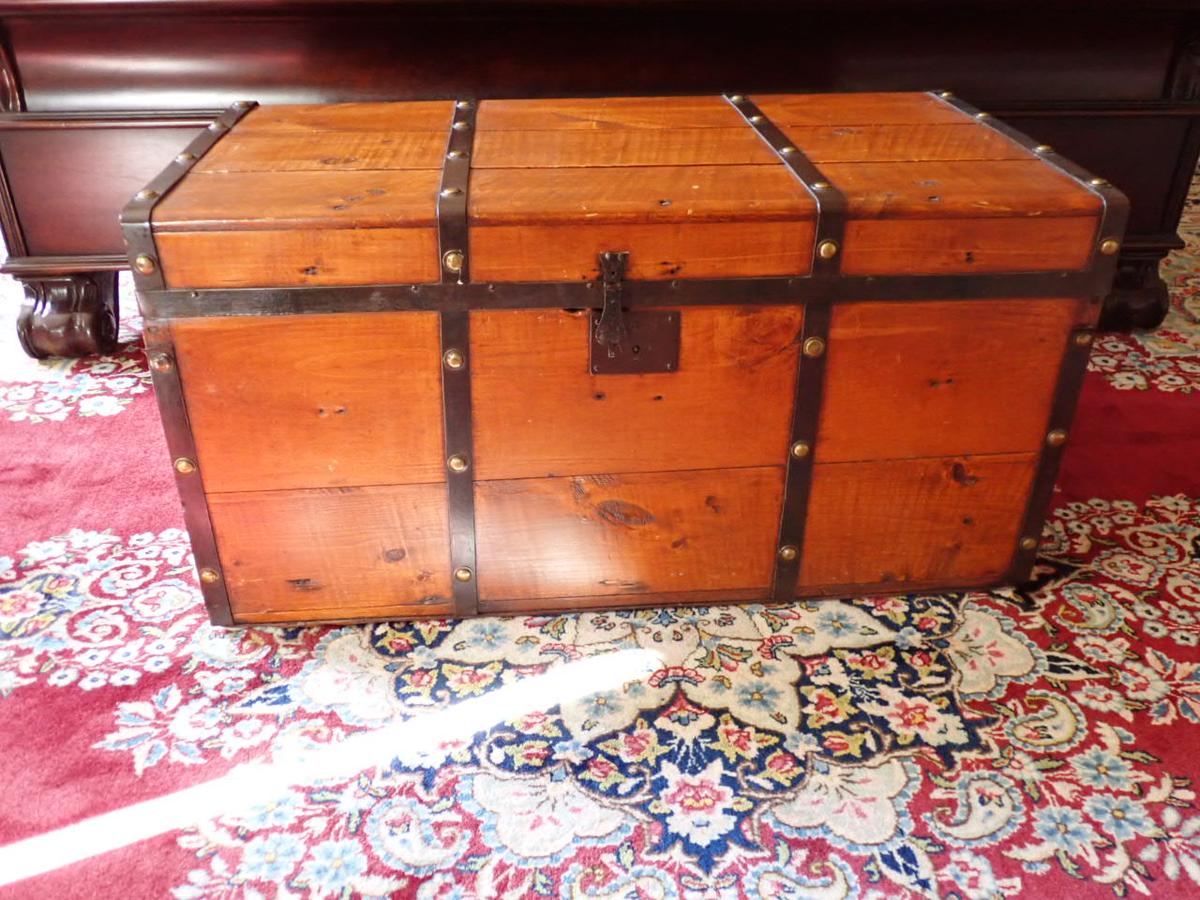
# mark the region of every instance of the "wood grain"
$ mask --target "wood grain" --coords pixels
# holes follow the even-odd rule
[[[1037,459],[1036,453],[989,456],[815,464],[802,560],[799,594],[830,586],[887,584],[900,591],[908,582],[949,586],[995,580],[1005,571],[1013,556]]]
[[[447,134],[453,117],[453,102],[449,100],[409,101],[400,103],[378,102],[280,105],[261,106],[248,113],[237,125],[238,134],[272,133],[285,136],[316,131],[439,132]]]
[[[445,486],[419,485],[222,494],[209,496],[210,513],[235,621],[296,621],[369,617],[384,618],[452,613]]]
[[[469,204],[471,226],[569,224],[583,229],[608,224],[651,224],[807,220],[815,218],[815,203],[797,179],[782,165],[662,166],[570,170],[550,169],[498,169],[477,171],[472,174]]]
[[[823,174],[846,195],[849,216],[856,219],[1029,217],[1050,218],[1073,216],[1098,217],[1102,207],[1099,197],[1039,159],[1019,160],[831,163],[822,167]]]
[[[1083,269],[1090,260],[1097,224],[1095,219],[1079,217],[1045,219],[859,220],[846,222],[842,273],[849,275],[926,274],[1010,272]]]
[[[906,162],[936,160],[1022,160],[1034,158],[1029,151],[993,129],[982,127],[974,123],[942,124],[803,126],[790,126],[785,133],[810,159],[819,164],[862,162]]]
[[[594,280],[599,276],[597,254],[613,250],[630,251],[627,278],[653,280],[807,274],[811,268],[814,227],[812,221],[758,222],[698,224],[634,225],[601,225],[586,227],[538,226],[526,225],[475,227],[471,228],[472,278],[477,281],[565,281]]]
[[[165,283],[170,288],[288,287],[314,285],[357,285],[435,282],[440,274],[437,231],[433,228],[374,228],[357,230],[342,229],[167,232],[156,237]]]
[[[440,339],[437,313],[395,312],[388,313],[189,319],[172,323],[179,370],[206,491],[220,492],[444,481],[440,371]]]
[[[226,172],[269,172],[315,170],[402,169],[441,168],[447,141],[445,129],[431,132],[366,132],[360,131],[301,133],[285,137],[267,132],[244,134],[237,130],[218,142],[192,169],[197,173]]]
[[[809,94],[751,94],[750,98],[767,118],[787,132],[787,126],[807,126],[902,125],[970,122],[971,118],[928,94],[905,92],[858,92],[852,93]]]
[[[692,607],[768,600],[769,587],[710,591],[689,591],[648,594],[615,594],[552,598],[533,598],[480,600],[479,612],[500,615],[533,612],[561,612],[565,610],[602,610],[609,609],[677,607],[681,606]]]
[[[630,130],[634,129],[669,130],[744,126],[744,119],[719,95],[683,97],[624,97],[581,99],[542,99],[484,100],[477,111],[477,130],[480,134],[496,131]]]
[[[526,168],[758,164],[781,167],[778,157],[754,131],[743,123],[729,128],[686,128],[667,131],[649,130],[482,131],[476,136],[472,159],[473,168],[484,169],[509,167]]]
[[[1082,301],[1064,299],[1020,300],[884,302],[853,303],[835,306],[829,336],[823,404],[815,456],[817,463],[959,454],[1035,451],[1042,447],[1060,363],[1070,329],[1084,311]]]
[[[481,600],[625,595],[683,591],[763,588],[771,582],[782,487],[782,468],[745,469],[477,482],[476,489],[477,562]]]
[[[250,172],[212,173],[189,176],[153,209],[154,232],[217,230],[257,230],[404,227],[435,227],[439,170],[412,170],[408,171]]]
[[[588,369],[589,317],[556,310],[477,311],[471,315],[472,397],[477,478],[486,480],[571,475],[779,465],[786,459],[802,311],[799,307],[689,307],[681,310],[681,353],[677,372],[620,376],[595,376]]]

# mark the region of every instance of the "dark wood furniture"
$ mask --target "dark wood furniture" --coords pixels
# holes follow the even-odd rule
[[[232,106],[129,202],[122,215],[155,387],[207,605],[217,624],[403,618],[966,589],[1028,579],[1103,299],[1111,287],[1129,206],[1115,186],[947,92],[739,95]]]
[[[1157,262],[1180,243],[1175,230],[1200,148],[1200,17],[1195,0],[748,0],[733,4],[691,0],[589,0],[461,2],[457,0],[339,0],[0,0],[3,52],[0,56],[0,219],[11,257],[3,269],[25,282],[29,299],[19,327],[29,353],[83,353],[106,346],[114,329],[116,299],[110,273],[125,265],[116,215],[122,203],[226,104],[242,97],[270,103],[474,96],[483,97],[720,92],[952,89],[1116,183],[1132,198],[1132,221],[1104,322],[1111,327],[1152,326],[1162,319],[1167,301]]]

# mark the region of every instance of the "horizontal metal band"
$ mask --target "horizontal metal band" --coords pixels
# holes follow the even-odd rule
[[[841,253],[847,213],[847,203],[843,194],[787,135],[760,110],[754,102],[743,94],[731,94],[724,97],[743,117],[803,185],[814,201],[816,208],[812,262],[812,274],[814,278],[838,277],[840,271]]]
[[[1004,298],[1008,299],[1060,297],[1102,298],[1108,291],[1109,281],[1098,281],[1091,271],[1056,271],[1036,273],[890,276],[839,276],[835,278],[783,277],[623,282],[622,304],[627,307],[721,304],[782,304]],[[418,310],[437,311],[479,309],[562,308],[602,308],[602,293],[597,282],[519,282],[458,284],[452,282],[405,285],[175,290],[138,290],[144,316],[158,318]]]
[[[165,285],[161,262],[158,256],[151,223],[153,208],[240,119],[258,105],[252,101],[237,101],[205,128],[184,150],[129,201],[120,214],[120,221],[133,272],[135,286],[138,291],[162,289]]]
[[[234,624],[224,576],[220,563],[193,435],[188,416],[171,334],[166,323],[147,321],[144,330],[147,356],[166,441],[174,466],[176,483],[183,509],[185,523],[190,539],[201,591],[213,624],[226,626]]]

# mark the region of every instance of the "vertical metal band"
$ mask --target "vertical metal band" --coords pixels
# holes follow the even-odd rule
[[[478,608],[474,503],[474,468],[471,405],[471,371],[468,311],[447,311],[440,314],[444,432],[447,467],[448,510],[453,593],[456,616],[474,615]]]
[[[175,472],[176,484],[182,505],[186,527],[190,537],[201,591],[213,624],[228,626],[234,624],[223,571],[221,567],[182,387],[169,324],[148,319],[143,327],[148,360],[167,443]]]
[[[467,201],[477,105],[476,101],[464,99],[456,101],[444,160],[437,207],[439,238],[439,248],[442,282],[466,283],[469,279],[469,259]]]
[[[1094,297],[1102,297],[1109,292],[1116,270],[1121,243],[1124,237],[1129,213],[1129,200],[1123,193],[1106,180],[1096,176],[1055,152],[1051,146],[1040,143],[1004,122],[978,109],[947,91],[928,92],[936,99],[1011,140],[1060,173],[1070,178],[1099,198],[1102,206],[1097,233],[1087,269],[1091,272],[1091,289]]]
[[[823,394],[832,307],[828,299],[819,295],[805,304],[782,505],[772,595],[774,602],[789,602],[795,597],[804,548],[804,541]],[[810,193],[816,208],[811,270],[812,279],[835,280],[840,274],[847,207],[845,197],[789,137],[763,114],[753,101],[741,94],[729,94],[725,99],[736,109]]]
[[[238,121],[258,105],[252,101],[237,101],[208,126],[162,171],[124,207],[120,215],[120,221],[133,272],[135,287],[140,291],[165,289],[165,284],[161,265],[151,227],[152,209]]]
[[[816,278],[825,277],[837,277],[839,273],[847,209],[844,195],[788,137],[781,129],[769,120],[749,98],[741,94],[729,94],[724,97],[772,149],[806,189],[813,199],[816,206],[815,234],[812,261],[812,276]]]
[[[772,596],[775,602],[789,602],[794,598],[804,549],[804,537],[807,521],[817,435],[823,398],[826,352],[833,306],[826,303],[810,303],[805,307],[793,405],[792,423],[785,476]]]
[[[1043,446],[1036,470],[1015,551],[1006,580],[1012,583],[1028,581],[1035,561],[1045,518],[1049,507],[1058,471],[1081,390],[1094,333],[1091,329],[1081,327],[1070,331],[1062,358]]]

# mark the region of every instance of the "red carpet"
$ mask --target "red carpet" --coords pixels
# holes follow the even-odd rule
[[[1200,244],[1195,240],[1167,266],[1175,307],[1162,331],[1097,341],[1035,589],[951,596],[335,628],[219,630],[206,625],[137,335],[112,359],[42,365],[21,358],[10,333],[15,304],[3,296],[0,348],[0,651],[1,895],[16,897],[835,897],[1200,896],[1200,560]]]

